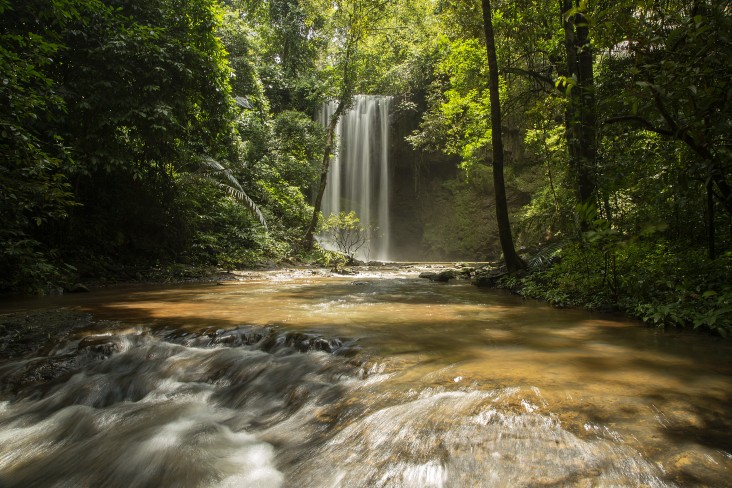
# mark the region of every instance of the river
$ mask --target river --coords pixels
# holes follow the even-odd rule
[[[648,328],[627,319],[572,310],[559,310],[496,290],[477,289],[466,282],[436,283],[417,278],[418,269],[367,272],[342,278],[320,271],[246,272],[239,281],[211,284],[109,288],[84,294],[0,303],[0,313],[59,308],[93,315],[95,321],[51,342],[34,356],[0,360],[0,487],[489,487],[732,486],[732,344],[722,339]]]

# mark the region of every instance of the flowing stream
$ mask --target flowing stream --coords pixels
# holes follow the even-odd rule
[[[497,291],[480,290],[464,282],[435,283],[417,278],[417,269],[366,272],[350,277],[335,277],[321,271],[251,272],[234,282],[163,287],[114,288],[86,294],[0,304],[0,313],[62,307],[75,312],[93,314],[94,320],[51,342],[32,356],[0,360],[0,487],[603,487],[730,486],[732,478],[732,377],[731,344],[714,338],[659,331],[623,319],[549,307]]]

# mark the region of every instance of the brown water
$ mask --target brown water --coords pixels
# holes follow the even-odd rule
[[[41,360],[63,358],[66,374],[15,392],[7,388],[0,406],[0,486],[261,486],[265,487],[672,486],[732,486],[732,411],[732,346],[725,340],[653,330],[627,320],[550,307],[496,291],[481,290],[465,283],[433,284],[412,271],[368,274],[345,278],[300,272],[250,273],[244,281],[213,285],[103,290],[91,294],[5,304],[5,310],[63,306],[93,313],[108,328],[63,339],[43,358],[0,362],[0,377],[6,383]]]

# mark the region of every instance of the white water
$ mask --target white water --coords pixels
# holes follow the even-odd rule
[[[361,249],[356,255],[357,259],[388,261],[390,246],[389,195],[390,191],[388,154],[389,150],[389,116],[391,97],[386,96],[358,95],[354,97],[353,107],[341,117],[336,129],[338,148],[330,169],[322,206],[322,212],[326,217],[343,211],[347,212],[354,211],[363,225],[369,225],[375,230],[372,234],[368,245]],[[333,101],[325,104],[320,114],[320,121],[325,127],[336,109],[337,104]]]

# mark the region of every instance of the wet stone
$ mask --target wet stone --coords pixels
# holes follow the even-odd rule
[[[82,339],[77,347],[79,352],[84,352],[96,359],[104,359],[120,351],[120,344],[118,343],[110,336],[103,335],[101,336],[87,336]]]
[[[5,374],[0,392],[5,393],[18,394],[23,390],[28,387],[49,382],[65,375],[71,371],[78,368],[78,361],[76,356],[72,354],[67,355],[38,358],[28,362],[10,372]]]
[[[217,331],[216,335],[210,340],[210,345],[225,345],[233,347],[248,345],[254,345],[259,343],[264,339],[268,337],[272,334],[272,329],[263,327],[253,326],[242,326],[233,330]]]
[[[428,279],[432,281],[439,282],[447,282],[451,279],[453,279],[457,276],[455,271],[451,269],[438,272],[426,272],[420,273],[419,277]]]
[[[339,338],[326,338],[321,336],[297,332],[292,332],[284,335],[270,338],[261,345],[262,349],[268,351],[280,350],[286,348],[290,348],[303,353],[311,351],[320,351],[329,353],[333,353],[340,350],[344,344]]]
[[[68,289],[69,294],[70,293],[86,293],[90,292],[89,288],[85,285],[81,283],[76,283]]]

